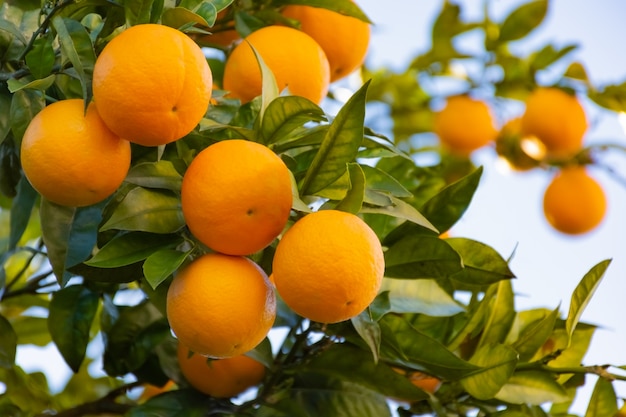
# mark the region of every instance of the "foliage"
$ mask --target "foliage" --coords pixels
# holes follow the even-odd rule
[[[579,321],[611,260],[602,260],[581,278],[565,315],[558,309],[516,310],[511,271],[507,259],[482,242],[461,237],[441,238],[463,215],[480,183],[482,168],[473,166],[470,159],[451,156],[436,147],[417,147],[408,139],[432,129],[433,103],[442,98],[423,87],[443,79],[455,79],[461,91],[485,91],[498,101],[521,100],[537,85],[537,77],[577,48],[548,44],[523,57],[511,53],[510,43],[521,41],[546,17],[548,0],[535,0],[520,6],[499,23],[487,17],[473,22],[462,21],[460,7],[446,0],[432,27],[432,49],[415,57],[404,72],[363,69],[364,84],[343,106],[335,115],[300,97],[276,95],[269,86],[263,96],[244,106],[217,90],[203,120],[193,132],[173,144],[157,148],[133,147],[133,164],[125,182],[107,202],[83,208],[62,207],[41,198],[20,172],[18,147],[27,124],[47,103],[68,98],[91,98],[91,73],[99,51],[124,26],[156,21],[192,33],[210,32],[218,12],[231,5],[235,11],[230,22],[242,36],[271,22],[284,22],[277,9],[285,4],[312,4],[370,20],[349,0],[211,0],[88,0],[6,1],[0,7],[0,150],[1,164],[0,375],[5,391],[0,396],[0,415],[26,416],[55,411],[60,416],[103,414],[132,416],[386,416],[395,406],[399,415],[566,415],[585,374],[600,375],[589,404],[588,416],[613,416],[618,408],[613,382],[625,378],[613,373],[610,365],[581,366],[595,327]],[[175,271],[205,250],[188,232],[180,208],[181,175],[197,153],[215,141],[241,137],[267,145],[282,157],[294,176],[294,220],[318,206],[359,213],[376,232],[385,248],[386,276],[383,290],[365,312],[349,321],[329,326],[303,320],[281,303],[275,330],[286,337],[267,340],[249,354],[268,366],[267,377],[248,400],[216,400],[190,389],[182,378],[176,360],[176,344],[165,317],[165,293]],[[50,392],[45,374],[25,372],[15,361],[17,348],[30,344],[45,346],[53,342],[74,374],[61,393]],[[577,61],[560,74],[556,83],[588,95],[598,105],[614,111],[626,111],[626,85],[593,86]],[[127,391],[143,383],[162,385],[172,378],[181,387],[139,405]],[[424,372],[443,381],[436,394],[426,393],[392,368]],[[367,109],[383,104],[394,125],[388,138],[367,121]],[[477,55],[461,51],[455,41],[471,31],[484,35],[484,51]],[[104,345],[102,364],[106,376],[90,375],[88,346],[98,338]],[[269,274],[275,243],[253,257]],[[459,78],[452,71],[458,62],[478,65],[478,70]],[[415,154],[435,151],[438,161],[428,165],[415,163]],[[219,74],[223,59],[211,59],[214,74]]]

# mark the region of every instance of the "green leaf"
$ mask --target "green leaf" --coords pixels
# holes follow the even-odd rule
[[[23,345],[28,344],[43,347],[47,345],[52,341],[48,327],[47,318],[27,315],[22,315],[12,320],[13,329],[14,329],[17,335],[18,344]]]
[[[363,164],[360,164],[361,167],[365,175],[367,189],[374,191],[379,191],[386,192],[396,197],[403,198],[408,198],[412,197],[412,193],[407,190],[400,182],[386,172],[378,168]]]
[[[145,261],[143,265],[143,271],[146,279],[152,288],[155,289],[167,278],[176,271],[180,267],[190,254],[190,251],[186,252],[181,252],[177,250],[167,249],[162,249],[151,254]]]
[[[359,147],[363,140],[366,93],[370,82],[368,81],[355,93],[341,109],[331,124],[318,151],[305,175],[300,187],[301,193],[305,195],[313,194],[329,185],[339,178],[345,171],[346,164],[355,160]]]
[[[504,42],[517,40],[523,38],[542,23],[548,11],[548,0],[535,0],[528,3],[523,4],[506,17],[500,28],[500,32],[499,41]]]
[[[78,75],[82,89],[82,96],[85,100],[85,106],[89,103],[91,95],[91,80],[96,57],[94,49],[88,32],[78,21],[71,19],[55,16],[51,21],[58,35],[64,60],[69,60]]]
[[[174,7],[172,8],[167,8],[162,15],[162,23],[167,26],[177,29],[193,23],[197,24],[203,27],[208,27],[209,23],[201,16],[183,7]]]
[[[32,210],[37,199],[38,194],[33,188],[25,176],[22,177],[18,183],[16,196],[11,203],[10,222],[9,250],[15,249],[26,230],[31,217]]]
[[[66,269],[82,262],[90,256],[97,239],[98,226],[101,220],[102,206],[106,203],[78,208],[66,207],[53,203],[46,199],[42,199],[40,211],[42,230],[42,236],[48,252],[48,256],[57,280],[62,287],[66,285],[71,275]]]
[[[382,333],[381,346],[381,357],[416,370],[426,370],[445,379],[455,380],[472,374],[480,370],[481,366],[467,362],[457,356],[437,340],[421,332],[412,326],[403,318],[397,315],[387,314],[379,321]]]
[[[464,266],[463,270],[450,277],[464,284],[475,285],[480,285],[491,284],[504,279],[510,279],[516,277],[510,270],[506,261],[491,247],[480,242],[464,238],[449,238],[444,240],[460,254]]]
[[[596,89],[592,88],[588,90],[588,97],[598,105],[608,109],[619,112],[626,112],[626,82],[623,83],[606,85],[601,88]]]
[[[437,237],[413,234],[408,235],[391,245],[385,253],[385,276],[392,278],[437,278],[446,277],[462,270],[463,264],[459,255],[447,242]]]
[[[24,89],[28,89],[39,90],[44,91],[51,87],[54,83],[56,79],[56,75],[50,75],[44,78],[35,80],[25,83],[12,79],[8,80],[7,84],[11,93]]]
[[[56,58],[52,43],[52,38],[49,36],[36,39],[31,50],[25,55],[25,60],[33,76],[37,79],[46,78],[51,72]]]
[[[101,231],[116,229],[134,231],[141,231],[164,234],[173,233],[181,229],[185,224],[180,205],[180,196],[168,190],[158,190],[136,187],[129,192],[102,226]]]
[[[0,314],[0,334],[3,334],[0,338],[0,368],[10,369],[15,365],[15,361],[17,346],[17,335],[11,324],[4,316]]]
[[[10,122],[12,131],[17,143],[21,143],[21,140],[27,127],[34,116],[45,107],[45,101],[42,93],[34,90],[21,90],[15,92],[12,97],[10,111]]]
[[[616,394],[612,382],[599,377],[595,385],[585,413],[585,417],[593,417],[618,416],[618,407]]]
[[[493,345],[485,345],[479,348],[474,354],[469,362],[483,368],[470,376],[460,380],[461,385],[469,394],[478,399],[485,400],[493,398],[502,388],[513,374],[517,361],[517,353],[511,348],[505,345],[499,344]]]
[[[401,279],[395,279],[385,278],[381,287],[381,291],[388,291],[388,296],[390,304],[389,311],[396,313],[419,313],[437,317],[451,316],[460,313],[464,311],[463,307],[452,297],[438,285],[434,279],[422,279],[413,281]]]
[[[381,362],[374,362],[369,352],[357,348],[348,344],[335,344],[322,354],[314,358],[306,365],[305,372],[307,371],[324,374],[338,379],[358,384],[369,389],[377,391],[386,396],[411,400],[418,400],[426,398],[426,394],[415,386],[403,375],[395,371],[389,366]]]
[[[214,404],[212,398],[201,393],[193,389],[181,389],[167,392],[151,398],[147,402],[131,408],[126,415],[128,417],[152,417],[156,416],[163,417],[204,417]]]
[[[178,235],[157,234],[153,234],[142,232],[131,232],[116,236],[99,250],[94,256],[85,262],[85,264],[93,267],[104,268],[116,268],[121,266],[128,265],[144,260],[153,254],[161,250],[174,248],[183,241]]]
[[[510,280],[503,280],[493,284],[496,293],[490,299],[490,311],[479,341],[478,347],[485,345],[491,345],[503,343],[513,324],[515,317],[514,293]]]
[[[80,285],[72,285],[55,292],[51,300],[48,321],[48,327],[53,340],[64,359],[73,372],[77,373],[85,357],[87,345],[90,339],[90,329],[99,305],[99,295]]]
[[[257,62],[261,73],[262,83],[261,106],[259,113],[258,120],[263,121],[264,119],[264,113],[273,100],[279,96],[281,92],[279,91],[275,76],[272,71],[265,63],[262,57],[252,44],[248,43],[255,56]],[[248,42],[245,38],[243,42]]]
[[[325,114],[321,108],[314,103],[307,99],[299,96],[280,96],[271,101],[264,112],[260,131],[262,142],[268,145],[284,140],[291,133],[297,128],[302,127],[304,124],[315,121],[317,122],[326,120]]]
[[[290,4],[295,5],[305,5],[315,7],[319,7],[327,9],[346,15],[351,16],[368,23],[372,23],[365,13],[359,8],[357,4],[349,0],[277,0],[273,2],[278,5],[286,5]]]
[[[349,176],[350,184],[345,196],[334,209],[357,214],[361,209],[364,197],[365,187],[365,176],[359,164],[355,163],[350,163],[347,165]]]
[[[253,349],[245,353],[245,355],[263,364],[266,368],[271,369],[274,363],[274,361],[270,339],[267,336],[262,342]]]
[[[566,391],[561,385],[556,382],[551,374],[547,372],[530,370],[528,371],[519,371],[515,373],[495,396],[497,399],[514,404],[523,404],[540,405],[546,403],[557,403],[570,400]]]
[[[605,260],[595,265],[585,276],[584,276],[575,289],[572,295],[570,303],[569,312],[566,321],[566,331],[570,340],[573,333],[585,308],[588,304],[600,283],[611,261],[612,260]]]
[[[437,232],[437,229],[431,224],[427,218],[418,211],[415,207],[404,201],[389,194],[386,194],[375,191],[370,191],[366,190],[365,197],[365,202],[371,205],[362,207],[361,213],[381,214],[405,220],[432,231]],[[372,205],[374,201],[381,207],[377,207]]]
[[[557,307],[548,314],[543,314],[542,318],[533,321],[522,329],[519,335],[512,345],[519,355],[520,361],[529,361],[541,347],[546,343],[553,331],[557,320],[559,316],[559,310]],[[520,312],[517,317],[523,316],[525,312]]]
[[[456,223],[466,211],[478,187],[484,169],[480,167],[474,171],[455,182],[445,187],[441,191],[431,198],[420,208],[420,212],[440,231],[446,231]]]
[[[146,188],[154,188],[165,189],[175,191],[180,191],[182,180],[182,176],[175,168],[171,161],[165,160],[160,160],[156,162],[145,162],[139,163],[131,167],[125,179],[126,182]]]
[[[154,0],[127,0],[123,2],[125,10],[126,22],[129,27],[139,24],[151,23],[151,14],[153,6]]]
[[[536,70],[540,70],[548,67],[559,60],[564,57],[578,48],[578,45],[569,45],[563,48],[557,50],[554,46],[549,44],[530,57],[531,61],[531,67]]]
[[[373,357],[374,363],[378,363],[381,339],[381,332],[379,324],[374,320],[372,318],[369,309],[367,309],[350,320],[355,329],[371,350]]]

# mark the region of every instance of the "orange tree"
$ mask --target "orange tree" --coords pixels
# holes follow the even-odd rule
[[[506,416],[567,415],[586,375],[597,375],[586,416],[611,416],[620,413],[614,385],[626,379],[617,366],[583,364],[595,327],[579,320],[611,261],[601,260],[581,277],[566,312],[541,308],[517,310],[508,259],[478,240],[442,236],[463,216],[480,184],[482,168],[472,165],[471,153],[479,147],[491,146],[516,169],[550,169],[597,164],[596,153],[619,147],[611,144],[584,148],[582,137],[587,125],[575,102],[582,95],[610,111],[624,111],[625,85],[593,86],[580,63],[572,63],[549,87],[562,90],[569,107],[540,102],[499,134],[498,111],[510,102],[525,102],[539,86],[536,78],[576,48],[546,45],[522,57],[511,53],[510,42],[522,41],[545,17],[549,1],[540,0],[521,5],[502,20],[462,21],[460,7],[446,0],[432,26],[432,49],[415,57],[403,72],[360,68],[362,84],[344,104],[334,99],[329,68],[358,68],[365,58],[351,50],[351,62],[334,63],[312,33],[301,46],[293,30],[307,30],[284,6],[321,7],[334,13],[328,31],[370,23],[357,4],[348,0],[124,0],[9,0],[0,5],[0,188],[2,192],[0,296],[0,414],[4,416],[58,415],[269,416],[501,415]],[[116,162],[85,164],[76,147],[65,142],[65,130],[80,138],[81,123],[94,123],[117,143],[131,142],[131,162],[123,182],[107,194],[75,206],[54,196],[91,193],[90,183],[103,178]],[[28,373],[16,361],[16,351],[27,344],[54,345],[73,374],[62,389],[51,391],[44,373]],[[60,115],[30,129],[45,108],[79,98],[88,117],[76,124]],[[203,151],[233,138],[256,146],[236,146],[210,163],[199,162],[181,199],[186,170]],[[457,49],[455,39],[472,31],[483,34],[483,50],[469,55]],[[473,104],[459,114],[440,115],[449,96],[469,96]],[[24,138],[28,130],[29,146],[47,150],[28,171],[22,170]],[[269,52],[245,38],[264,27],[285,27],[270,31]],[[460,88],[444,96],[426,88],[441,79],[456,79]],[[379,128],[366,112],[373,104],[387,108],[389,122]],[[412,137],[432,132],[456,138],[426,147]],[[231,88],[247,85],[245,103],[220,88],[226,71]],[[238,63],[224,64],[238,46],[254,53]],[[137,387],[168,386],[159,395],[138,398]],[[206,64],[191,39],[214,48]],[[429,165],[415,163],[422,151],[439,156]],[[460,63],[472,64],[477,70],[460,76],[453,69]],[[550,113],[552,125],[544,126],[532,115]],[[254,365],[228,365],[243,353]],[[101,358],[88,353],[88,344],[101,344]],[[358,39],[344,38],[358,45],[369,42],[369,29]],[[186,345],[191,342],[199,353],[179,345],[175,327]],[[185,213],[193,213],[197,227],[188,228]],[[71,182],[57,179],[59,172],[75,175]],[[560,143],[558,125],[570,127]],[[327,46],[341,51],[341,36]],[[95,160],[108,159],[107,150],[98,150]],[[326,98],[320,104],[297,94]],[[217,386],[221,393],[212,395],[205,386]],[[53,144],[37,142],[52,135]],[[232,254],[220,253],[226,242]],[[241,387],[224,395],[224,387]],[[205,267],[206,258],[220,267]],[[103,370],[92,370],[96,359]]]

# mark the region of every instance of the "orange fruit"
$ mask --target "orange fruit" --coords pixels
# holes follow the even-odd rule
[[[279,92],[287,88],[290,94],[304,97],[319,104],[327,94],[330,80],[330,73],[328,61],[321,47],[308,35],[296,29],[282,26],[269,26],[257,30],[246,37],[244,41],[236,46],[228,58],[224,67],[223,88],[230,92],[231,97],[238,98],[245,103],[260,95],[262,91],[262,81],[261,72],[254,53],[250,45],[254,47],[275,77]]]
[[[108,129],[98,114],[94,105],[90,104],[85,112],[83,99],[70,99],[56,102],[47,106],[34,117],[26,129],[21,145],[21,162],[25,175],[34,188],[45,198],[60,205],[76,207],[91,205],[102,201],[114,193],[124,180],[130,166],[131,154],[130,142],[120,138]]]
[[[575,95],[571,95],[560,89],[554,88],[538,88],[532,92],[526,101],[526,108],[522,118],[522,130],[524,134],[537,137],[545,145],[548,156],[561,158],[571,156],[581,149],[584,137],[588,124],[584,109]]]
[[[113,132],[130,141],[145,146],[163,145],[174,141],[190,133],[197,125],[207,111],[212,91],[212,74],[201,48],[186,35],[176,29],[156,24],[142,24],[127,29],[108,43],[96,60],[93,76],[93,97],[101,117]]]
[[[428,393],[433,394],[435,393],[441,384],[441,380],[437,378],[422,372],[418,371],[408,371],[401,368],[392,367],[393,370],[407,377],[413,385]]]
[[[260,383],[265,375],[265,367],[259,362],[245,355],[240,355],[229,358],[219,359],[210,359],[193,352],[179,342],[177,353],[178,362],[182,373],[188,383],[202,393],[219,398],[228,398],[238,395],[247,389]]]
[[[301,30],[311,36],[324,50],[330,66],[330,82],[336,81],[350,74],[363,65],[369,47],[370,37],[370,24],[354,17],[341,14],[324,8],[300,5],[288,5],[281,11],[284,16],[298,21]]]
[[[601,185],[589,175],[585,167],[581,166],[573,166],[561,169],[551,181],[544,193],[543,208],[546,219],[556,230],[568,234],[581,234],[591,231],[601,223],[605,216],[607,208],[606,196]]]
[[[167,316],[172,330],[180,342],[198,354],[216,358],[233,357],[253,349],[264,339],[274,323],[276,312],[276,300],[274,290],[263,270],[249,258],[212,253],[197,258],[181,270],[174,278],[167,292],[166,303]]]
[[[454,154],[468,155],[475,150],[485,146],[496,139],[497,131],[492,114],[486,102],[463,95],[448,97],[444,108],[435,113],[433,129],[443,145]]]
[[[170,379],[166,384],[162,386],[158,386],[150,384],[146,384],[138,400],[139,403],[142,403],[155,396],[173,389],[175,387],[175,383]]]
[[[184,175],[182,183],[182,211],[191,233],[205,245],[218,252],[234,255],[247,255],[261,250],[270,244],[284,228],[288,220],[292,204],[291,177],[288,169],[281,159],[266,146],[246,140],[235,139],[218,142],[204,149],[195,157]]]
[[[278,243],[273,261],[273,272],[276,289],[287,305],[298,314],[311,320],[324,323],[335,323],[349,319],[361,313],[375,298],[380,288],[384,271],[384,259],[380,242],[373,230],[361,219],[356,215],[336,210],[322,210],[307,215],[296,222],[284,235]]]

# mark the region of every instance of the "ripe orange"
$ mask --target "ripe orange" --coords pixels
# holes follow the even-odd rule
[[[120,138],[108,129],[98,114],[95,107],[90,103],[85,114],[83,99],[71,99],[56,102],[47,106],[33,118],[26,130],[22,140],[20,158],[25,175],[35,189],[45,198],[60,205],[77,207],[95,204],[107,198],[121,185],[130,167],[131,151],[129,142]]]
[[[475,150],[485,146],[496,139],[497,131],[490,109],[486,102],[463,95],[449,97],[444,108],[435,113],[434,124],[434,132],[439,138],[442,144],[452,152],[461,155],[468,155]]]
[[[173,28],[156,24],[142,24],[127,29],[108,43],[96,60],[93,76],[93,97],[101,117],[113,132],[130,141],[145,146],[165,145],[186,135],[194,129],[207,111],[212,91],[212,73],[202,51],[188,36]]]
[[[230,96],[237,98],[246,103],[262,93],[262,82],[261,73],[255,56],[250,44],[254,47],[261,56],[263,60],[273,73],[280,91],[288,88],[290,94],[304,97],[316,103],[320,103],[327,94],[330,80],[330,73],[328,61],[321,47],[308,35],[298,30],[282,26],[269,26],[257,30],[245,38],[245,40],[236,46],[227,60],[224,69],[223,88],[230,92]]]
[[[416,371],[408,371],[401,368],[392,367],[393,370],[405,376],[409,379],[412,384],[426,392],[431,394],[435,393],[441,384],[441,380],[437,378],[422,372]]]
[[[182,211],[191,233],[203,243],[215,251],[233,255],[248,255],[263,249],[277,237],[287,223],[292,204],[291,180],[288,168],[275,153],[263,145],[251,141],[235,139],[218,142],[206,148],[195,157],[184,175],[182,185]]]
[[[552,180],[544,193],[543,208],[546,219],[555,229],[567,234],[581,234],[591,231],[601,223],[606,214],[607,204],[606,196],[602,187],[596,180],[591,177],[583,166],[574,166],[561,169]]]
[[[298,314],[311,320],[326,323],[334,323],[349,319],[361,313],[375,298],[380,288],[384,271],[384,259],[380,242],[373,230],[357,216],[349,213],[333,210],[322,210],[307,215],[296,222],[284,235],[277,246],[273,262],[273,272],[276,288],[287,305]]]
[[[283,16],[300,21],[300,29],[312,37],[322,48],[327,56],[330,67],[330,82],[336,81],[350,74],[363,64],[369,47],[370,35],[370,25],[364,21],[323,8],[300,5],[288,5],[282,11]]]
[[[265,367],[259,362],[245,355],[240,355],[229,358],[219,359],[211,359],[192,352],[184,345],[179,343],[177,353],[178,362],[182,373],[188,383],[202,393],[219,398],[227,398],[235,396],[249,388],[260,383],[265,375]]]
[[[276,312],[276,302],[274,290],[266,275],[260,267],[248,258],[211,253],[195,259],[175,276],[168,290],[166,303],[167,315],[171,328],[179,341],[198,354],[215,358],[233,357],[253,349],[264,339],[274,323]]]
[[[571,95],[557,88],[538,88],[530,94],[526,101],[526,108],[522,118],[522,130],[525,135],[536,136],[545,146],[549,156],[561,158],[571,156],[582,147],[583,140],[588,124],[584,109],[575,95]]]

